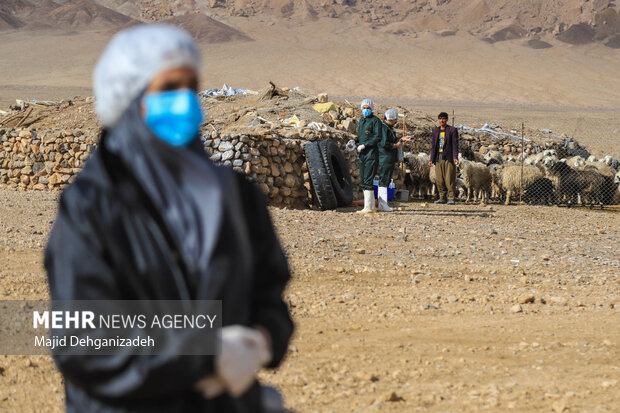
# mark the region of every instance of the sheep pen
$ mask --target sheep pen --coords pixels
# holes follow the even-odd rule
[[[530,205],[583,206],[592,206],[620,205],[620,170],[615,168],[620,164],[609,156],[602,158],[575,156],[568,158],[559,158],[558,153],[565,155],[560,151],[553,149],[547,149],[528,155],[503,155],[498,151],[490,151],[483,155],[476,153],[472,156],[460,156],[455,187],[458,199],[468,203],[472,201],[481,203],[496,202],[509,205],[516,200]],[[435,165],[429,165],[429,156],[422,152],[417,154],[408,152],[404,156],[406,171],[405,184],[412,198],[437,199]],[[469,159],[481,159],[481,162]]]

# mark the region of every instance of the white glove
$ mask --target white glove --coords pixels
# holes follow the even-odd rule
[[[211,375],[201,380],[196,383],[195,388],[197,391],[202,393],[203,397],[207,399],[211,399],[219,396],[224,393],[226,389],[225,385],[219,376]]]
[[[238,396],[242,394],[251,386],[255,379],[257,373],[260,368],[271,361],[272,356],[267,344],[267,340],[263,334],[257,330],[239,325],[234,325],[222,328],[222,342],[221,353],[215,360],[216,373],[219,378],[230,395],[234,396]]]
[[[365,148],[365,145],[362,144],[357,147],[357,152],[361,153]]]

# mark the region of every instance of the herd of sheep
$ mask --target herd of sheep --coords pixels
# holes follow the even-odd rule
[[[510,204],[511,200],[520,200],[531,205],[565,205],[569,207],[576,204],[602,207],[606,205],[620,204],[620,162],[609,156],[597,160],[593,155],[586,159],[579,156],[559,159],[555,150],[549,148],[539,153],[524,157],[504,156],[498,151],[490,151],[484,154],[470,153],[464,157],[459,155],[458,175],[456,184],[457,196],[467,202],[473,201],[485,203],[491,200]],[[425,153],[405,153],[405,163],[407,167],[405,182],[411,196],[418,196],[423,198],[434,197],[436,192],[434,166],[429,166],[429,155]]]

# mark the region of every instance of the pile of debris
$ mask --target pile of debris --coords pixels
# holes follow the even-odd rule
[[[271,82],[267,88],[256,92],[227,88],[228,93],[201,93],[203,109],[207,115],[202,128],[202,139],[206,151],[214,162],[226,165],[247,176],[261,186],[273,206],[305,207],[312,202],[310,181],[303,147],[308,143],[333,139],[342,152],[348,164],[354,197],[359,196],[359,174],[357,152],[346,148],[346,144],[357,135],[358,121],[361,116],[359,106],[344,99],[331,101],[326,93],[315,95],[308,94],[297,88],[280,88]],[[61,189],[71,182],[97,144],[101,127],[94,114],[93,98],[76,98],[59,102],[18,101],[5,112],[0,113],[0,185],[26,190]],[[518,131],[504,131],[497,125],[485,125],[481,128],[460,127],[460,152],[471,159],[479,159],[489,151],[499,151],[505,156],[519,156],[523,141],[525,154],[537,153],[547,148],[555,148],[558,154],[585,150],[574,140],[555,135],[549,130],[526,130],[522,141]],[[431,132],[436,123],[435,119],[420,112],[397,105],[400,118],[395,128],[398,136],[414,136],[413,140],[405,144],[404,151],[416,153],[430,151]],[[378,103],[374,111],[380,118],[388,107]]]
[[[58,101],[16,100],[15,104],[10,105],[6,110],[0,110],[0,128],[34,128],[39,130],[50,129],[59,129],[66,130],[81,129],[92,130],[94,133],[101,128],[94,114],[94,97],[85,97],[76,96],[75,98]]]

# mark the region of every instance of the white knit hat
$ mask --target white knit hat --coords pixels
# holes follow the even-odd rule
[[[122,31],[115,35],[102,54],[94,70],[95,111],[105,127],[111,127],[116,125],[130,104],[148,85],[153,78],[160,72],[177,68],[190,68],[199,71],[201,62],[200,55],[196,46],[189,34],[182,30],[172,26],[159,24],[145,24],[132,27]]]
[[[365,98],[367,99],[363,99],[361,103],[360,107],[362,110],[364,106],[368,106],[372,109],[370,110],[374,110],[374,104],[371,99]]]

